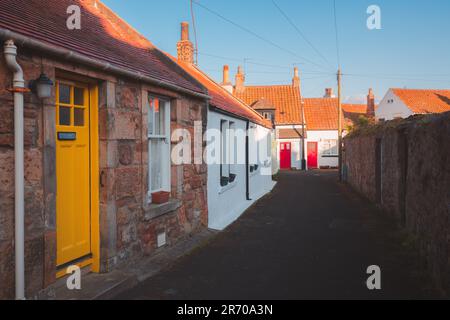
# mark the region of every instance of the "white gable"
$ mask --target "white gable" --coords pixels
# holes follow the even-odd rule
[[[388,120],[392,120],[396,118],[407,118],[414,114],[399,97],[395,95],[392,89],[389,89],[385,96],[380,103],[377,108],[375,114],[377,120],[383,119],[387,121]]]

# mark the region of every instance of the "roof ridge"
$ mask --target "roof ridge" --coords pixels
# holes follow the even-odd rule
[[[424,88],[420,89],[404,88],[390,88],[391,90],[395,90],[412,91],[450,91],[450,89],[422,89]]]
[[[262,88],[279,87],[292,87],[292,88],[294,87],[290,84],[279,84],[277,85],[248,85],[244,86],[244,89],[249,88]]]
[[[212,82],[223,92],[231,98],[241,104],[248,109],[253,113],[258,116],[261,120],[265,120],[265,118],[259,113],[255,110],[249,105],[247,104],[242,100],[238,98],[234,95],[224,88],[207,74],[203,71],[197,66],[193,64],[192,65],[193,69],[194,68]]]
[[[126,29],[127,29],[133,32],[138,37],[143,41],[147,43],[152,49],[156,48],[156,46],[146,37],[124,19],[108,6],[100,0],[86,0],[88,1],[96,7],[97,7],[98,4],[102,9],[106,11],[106,13],[111,15],[115,17],[119,23],[124,25]],[[116,25],[116,21],[112,21],[108,19],[109,22]],[[123,28],[123,26],[118,25],[120,27]],[[104,14],[104,11],[100,13]],[[80,0],[83,1],[87,1],[85,0]]]

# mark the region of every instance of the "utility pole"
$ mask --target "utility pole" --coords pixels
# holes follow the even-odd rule
[[[304,171],[306,171],[306,167],[305,150],[305,120],[304,105],[304,101],[302,96],[301,99],[301,111],[302,127],[301,148],[302,146],[301,159],[301,169]]]
[[[339,164],[339,181],[342,182],[343,180],[343,147],[342,126],[342,103],[341,86],[342,74],[340,66],[337,73],[338,91],[338,142]]]

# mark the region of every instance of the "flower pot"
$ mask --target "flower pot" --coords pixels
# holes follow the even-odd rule
[[[159,192],[152,193],[152,203],[157,204],[163,204],[169,202],[170,194],[170,192],[161,191]]]

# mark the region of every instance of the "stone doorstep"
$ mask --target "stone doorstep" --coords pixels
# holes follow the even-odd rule
[[[172,247],[167,248],[152,256],[144,259],[140,262],[136,264],[131,264],[104,274],[89,273],[89,270],[85,269],[82,273],[81,283],[82,289],[70,291],[66,286],[66,278],[59,279],[55,284],[45,289],[37,295],[37,299],[48,300],[105,300],[112,299],[116,296],[164,270],[178,259],[192,252],[195,248],[199,247],[212,239],[218,232],[213,230],[205,229],[199,233],[180,241]]]

